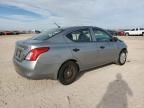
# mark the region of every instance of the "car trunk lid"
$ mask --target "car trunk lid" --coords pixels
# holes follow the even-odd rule
[[[48,46],[48,42],[46,41],[36,40],[30,39],[29,39],[22,41],[18,41],[16,42],[15,55],[14,56],[17,61],[22,62],[25,58],[28,53],[33,49],[39,47],[47,47]]]

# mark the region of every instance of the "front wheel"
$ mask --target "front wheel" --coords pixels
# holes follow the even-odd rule
[[[77,76],[78,70],[79,72],[78,66],[75,62],[71,61],[64,63],[61,67],[59,71],[59,73],[58,78],[61,83],[65,85],[72,84],[70,83],[74,82]]]
[[[127,52],[124,50],[122,50],[119,55],[118,62],[119,65],[124,65],[126,61],[127,57]]]

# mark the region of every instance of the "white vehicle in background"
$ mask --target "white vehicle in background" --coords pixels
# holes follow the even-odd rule
[[[136,28],[131,30],[125,31],[125,35],[127,36],[131,35],[135,36],[133,35],[140,35],[144,36],[144,28]]]

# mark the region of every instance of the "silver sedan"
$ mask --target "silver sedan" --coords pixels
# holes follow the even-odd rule
[[[32,79],[48,78],[53,79],[58,79],[62,84],[67,85],[72,83],[76,78],[78,73],[81,71],[85,70],[99,66],[110,63],[116,63],[120,65],[121,65],[125,64],[127,56],[127,47],[125,43],[121,40],[117,38],[112,36],[104,30],[100,28],[88,26],[77,26],[79,27],[74,27],[60,28],[49,30],[31,38],[26,40],[18,41],[16,43],[15,51],[13,59],[14,64],[16,72],[25,77]]]

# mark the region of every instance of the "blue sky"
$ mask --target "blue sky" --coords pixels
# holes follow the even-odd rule
[[[0,4],[0,17],[3,18],[11,20],[27,21],[31,21],[31,19],[28,19],[30,18],[23,20],[25,19],[17,19],[13,17],[15,16],[26,16],[36,19],[40,19],[43,17],[39,14],[37,14],[35,13],[24,9],[16,6],[13,6],[4,4]]]
[[[5,1],[0,1],[0,30],[4,30],[2,29],[9,30],[19,30],[24,29],[22,30],[35,29],[47,29],[55,27],[54,22],[57,22],[59,25],[64,26],[87,25],[98,26],[98,27],[107,28],[117,29],[122,28],[143,27],[144,27],[144,1],[142,0],[122,0],[118,2],[117,0],[64,0],[32,0],[34,1],[26,0],[3,0]]]
[[[1,4],[0,5],[0,14],[3,16],[15,15],[19,14],[17,15],[26,15],[36,17],[37,17],[41,16],[37,14],[26,10],[18,7],[9,5]]]

